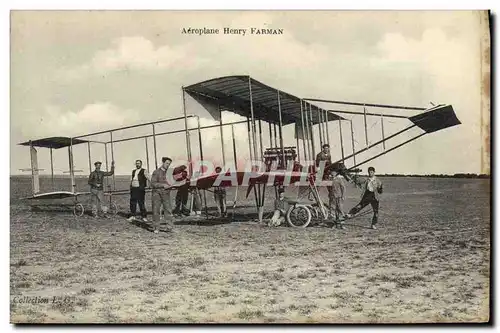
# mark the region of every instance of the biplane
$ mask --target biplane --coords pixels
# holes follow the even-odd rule
[[[306,226],[314,215],[325,220],[328,216],[326,205],[322,202],[315,176],[316,170],[314,162],[317,148],[336,140],[333,135],[337,134],[342,152],[333,164],[343,164],[346,177],[351,173],[360,171],[360,166],[403,146],[423,136],[460,124],[451,105],[443,104],[429,108],[308,98],[301,98],[269,86],[248,76],[239,75],[215,78],[181,88],[182,116],[118,128],[72,137],[55,137],[28,141],[20,144],[30,147],[32,183],[32,195],[29,199],[51,199],[69,197],[74,198],[74,215],[83,215],[83,208],[77,198],[89,192],[78,192],[75,187],[75,167],[73,163],[73,146],[86,144],[88,148],[89,172],[92,158],[90,143],[104,145],[106,157],[105,168],[108,169],[108,149],[114,159],[114,145],[132,140],[144,140],[146,156],[147,170],[151,168],[148,139],[153,139],[153,156],[155,169],[159,166],[156,141],[159,137],[176,133],[185,133],[187,160],[192,162],[192,147],[193,133],[197,136],[200,160],[204,160],[201,129],[218,127],[220,131],[222,165],[229,161],[235,166],[235,170],[223,170],[224,177],[234,177],[236,182],[227,183],[221,182],[223,186],[247,186],[246,196],[253,192],[259,220],[263,219],[266,187],[273,186],[277,195],[277,187],[292,184],[300,184],[308,189],[309,202],[294,202],[289,215],[300,210],[306,215],[306,222],[299,225]],[[37,153],[36,148],[49,148],[51,158],[51,176],[54,180],[52,149],[68,148],[70,190],[40,192]],[[266,168],[257,174],[249,170],[242,171],[238,163],[234,126],[238,124],[247,124],[248,154],[251,161],[261,161]],[[194,163],[188,163],[190,190],[209,191],[217,180],[217,175],[205,173],[201,170],[193,170]],[[345,116],[362,117],[364,123],[366,144],[362,149],[355,149],[355,138],[352,121]],[[188,114],[188,102],[202,106],[218,124],[201,127],[199,115]],[[367,122],[368,117],[376,117],[381,120],[382,138],[371,144],[368,139]],[[407,126],[389,135],[384,132],[384,119],[396,118],[407,121]],[[149,132],[145,135],[127,137],[113,140],[113,132],[133,128],[147,128]],[[108,184],[105,194],[109,196],[111,211],[119,210],[112,202],[113,195],[128,194],[128,189],[116,189],[114,174],[112,185]],[[223,129],[231,125],[233,159],[225,152]],[[157,125],[175,121],[184,120],[184,128],[171,131],[158,132]],[[342,124],[350,124],[351,153],[346,153]],[[222,112],[230,112],[247,119],[226,123],[222,122]],[[294,131],[295,146],[284,145],[284,129]],[[405,133],[412,133],[413,137],[389,147],[390,142]],[[359,161],[355,159],[375,149],[383,147],[383,151]],[[109,140],[97,141],[88,139],[98,134],[109,135]],[[340,105],[334,109],[320,107],[318,103]],[[197,120],[197,126],[187,126],[190,118]],[[263,131],[266,122],[269,137],[264,140]],[[395,110],[402,112],[420,112],[416,114],[395,114]],[[390,113],[372,111],[380,109],[394,111]],[[289,217],[288,221],[293,227],[298,225]],[[207,200],[204,194],[204,207],[207,212]],[[237,197],[232,205],[235,210]],[[251,181],[244,183],[245,177]],[[334,133],[334,129],[338,128],[338,133]],[[420,131],[413,135],[415,130]]]

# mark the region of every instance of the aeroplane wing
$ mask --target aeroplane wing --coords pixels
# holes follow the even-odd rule
[[[311,176],[310,174],[296,171],[277,170],[261,173],[255,173],[242,171],[232,172],[228,172],[224,174],[218,174],[204,175],[190,180],[190,185],[199,189],[207,189],[216,186],[226,187],[239,186],[249,186],[249,191],[255,184],[281,185],[285,183],[288,184],[292,184],[298,182],[308,182]],[[221,180],[218,181],[218,177],[222,177]]]
[[[53,192],[47,192],[35,194],[33,195],[34,196],[21,198],[21,200],[45,200],[62,199],[79,196],[80,195],[87,195],[91,193],[89,192],[78,192],[76,193],[68,191],[55,191]]]

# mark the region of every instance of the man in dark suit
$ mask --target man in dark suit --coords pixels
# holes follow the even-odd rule
[[[138,203],[140,209],[141,215],[143,222],[147,222],[147,211],[145,207],[145,192],[147,185],[147,183],[150,179],[149,173],[146,169],[142,168],[142,160],[136,160],[136,168],[132,172],[132,177],[130,187],[130,216],[127,220],[131,222],[135,219],[136,215],[136,209]]]

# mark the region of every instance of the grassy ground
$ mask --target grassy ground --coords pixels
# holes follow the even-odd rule
[[[64,212],[32,212],[14,198],[25,190],[20,180],[12,179],[11,222],[11,322],[127,323],[200,322],[317,322],[341,323],[380,322],[481,322],[489,319],[489,271],[490,249],[489,180],[415,179],[384,179],[386,192],[382,200],[379,230],[368,230],[370,216],[349,220],[346,230],[313,227],[300,229],[286,227],[268,228],[251,221],[227,223],[178,221],[173,233],[155,235],[136,225],[127,223],[122,216],[99,220],[86,216],[77,219]],[[357,191],[351,188],[346,205],[351,208],[358,198]],[[126,197],[121,199],[120,209],[126,210]],[[27,302],[38,295],[38,302]]]

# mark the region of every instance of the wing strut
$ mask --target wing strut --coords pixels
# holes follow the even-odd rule
[[[424,132],[406,141],[391,148],[364,161],[357,164],[350,168],[348,169],[353,169],[358,167],[370,161],[386,154],[396,149],[413,141],[427,134],[427,133]]]
[[[354,132],[352,122],[352,120],[350,120],[351,138],[352,150],[353,154],[352,155],[354,163],[355,165],[356,163],[356,154],[355,147]]]
[[[404,129],[397,132],[388,137],[384,140],[381,140],[367,147],[362,149],[357,152],[346,157],[344,158],[347,159],[353,157],[376,146],[380,144],[384,141],[386,141],[411,129],[417,126],[414,124],[409,126]],[[337,163],[342,162],[342,160],[339,160],[334,163]]]
[[[339,130],[340,142],[341,150],[342,162],[346,161],[345,160],[344,149],[343,143],[342,128],[342,121],[343,120],[339,119]]]

